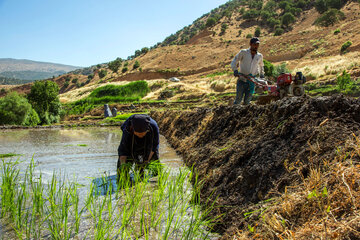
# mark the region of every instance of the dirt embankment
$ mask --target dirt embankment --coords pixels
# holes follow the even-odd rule
[[[322,164],[324,160],[332,159],[336,154],[336,149],[342,146],[352,133],[359,134],[360,126],[360,99],[351,99],[341,96],[315,98],[293,98],[281,100],[265,106],[252,105],[248,106],[225,106],[212,109],[200,109],[185,112],[173,111],[155,112],[151,115],[159,124],[161,132],[182,156],[188,166],[194,165],[204,183],[204,187],[202,191],[202,199],[213,198],[217,195],[217,206],[223,206],[219,208],[212,214],[225,214],[216,229],[225,234],[232,234],[238,229],[247,229],[244,218],[244,214],[252,205],[283,193],[287,185],[295,185],[308,176],[312,166]],[[289,166],[293,166],[293,171],[289,171]]]

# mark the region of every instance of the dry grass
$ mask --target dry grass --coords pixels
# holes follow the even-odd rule
[[[342,148],[337,149],[337,156],[333,159],[322,162],[322,164],[316,166],[312,166],[307,177],[303,177],[299,171],[295,174],[300,174],[303,180],[301,184],[290,186],[277,198],[270,202],[261,204],[260,208],[266,210],[260,211],[262,214],[251,217],[247,221],[250,227],[248,229],[235,233],[232,239],[360,239],[360,233],[360,140],[358,136],[353,135]]]

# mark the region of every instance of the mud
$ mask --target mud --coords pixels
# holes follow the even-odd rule
[[[202,201],[204,202],[209,198],[219,206],[213,215],[224,214],[215,230],[225,235],[245,227],[244,214],[251,205],[278,195],[284,192],[286,186],[300,183],[302,178],[308,176],[310,167],[319,164],[324,160],[333,158],[336,154],[336,149],[341,148],[352,133],[358,134],[360,129],[360,99],[353,99],[340,96],[313,98],[306,97],[285,99],[266,105],[234,106],[223,106],[212,109],[202,108],[189,111],[174,111],[154,112],[150,115],[158,122],[161,132],[175,149],[183,155],[184,162],[189,166],[194,165],[204,183],[204,187],[202,191]]]

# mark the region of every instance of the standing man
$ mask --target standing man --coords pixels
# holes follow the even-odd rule
[[[263,55],[258,52],[260,41],[257,37],[250,39],[250,48],[246,49],[242,49],[234,58],[231,63],[231,67],[234,72],[234,76],[238,77],[236,89],[236,96],[234,104],[240,104],[244,95],[244,104],[246,105],[250,103],[252,95],[255,91],[255,84],[246,78],[245,76],[250,75],[255,76],[260,73],[260,78],[264,78],[264,70]],[[238,70],[238,65],[240,66],[240,70]]]
[[[118,173],[124,169],[128,170],[128,168],[123,168],[122,164],[123,165],[127,163],[135,163],[138,168],[140,168],[140,172],[143,176],[144,168],[152,161],[159,159],[159,129],[157,123],[149,116],[145,114],[134,114],[127,119],[122,125],[121,128],[123,132],[122,138],[120,144],[118,148],[118,156],[119,156],[117,165]]]

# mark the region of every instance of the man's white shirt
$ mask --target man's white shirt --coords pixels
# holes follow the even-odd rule
[[[240,67],[239,72],[246,75],[251,74],[255,76],[259,73],[260,75],[264,75],[264,70],[263,55],[260,53],[256,53],[253,59],[251,53],[250,48],[248,49],[242,49],[234,58],[231,63],[231,67],[233,71],[237,70],[238,68],[238,64]]]

